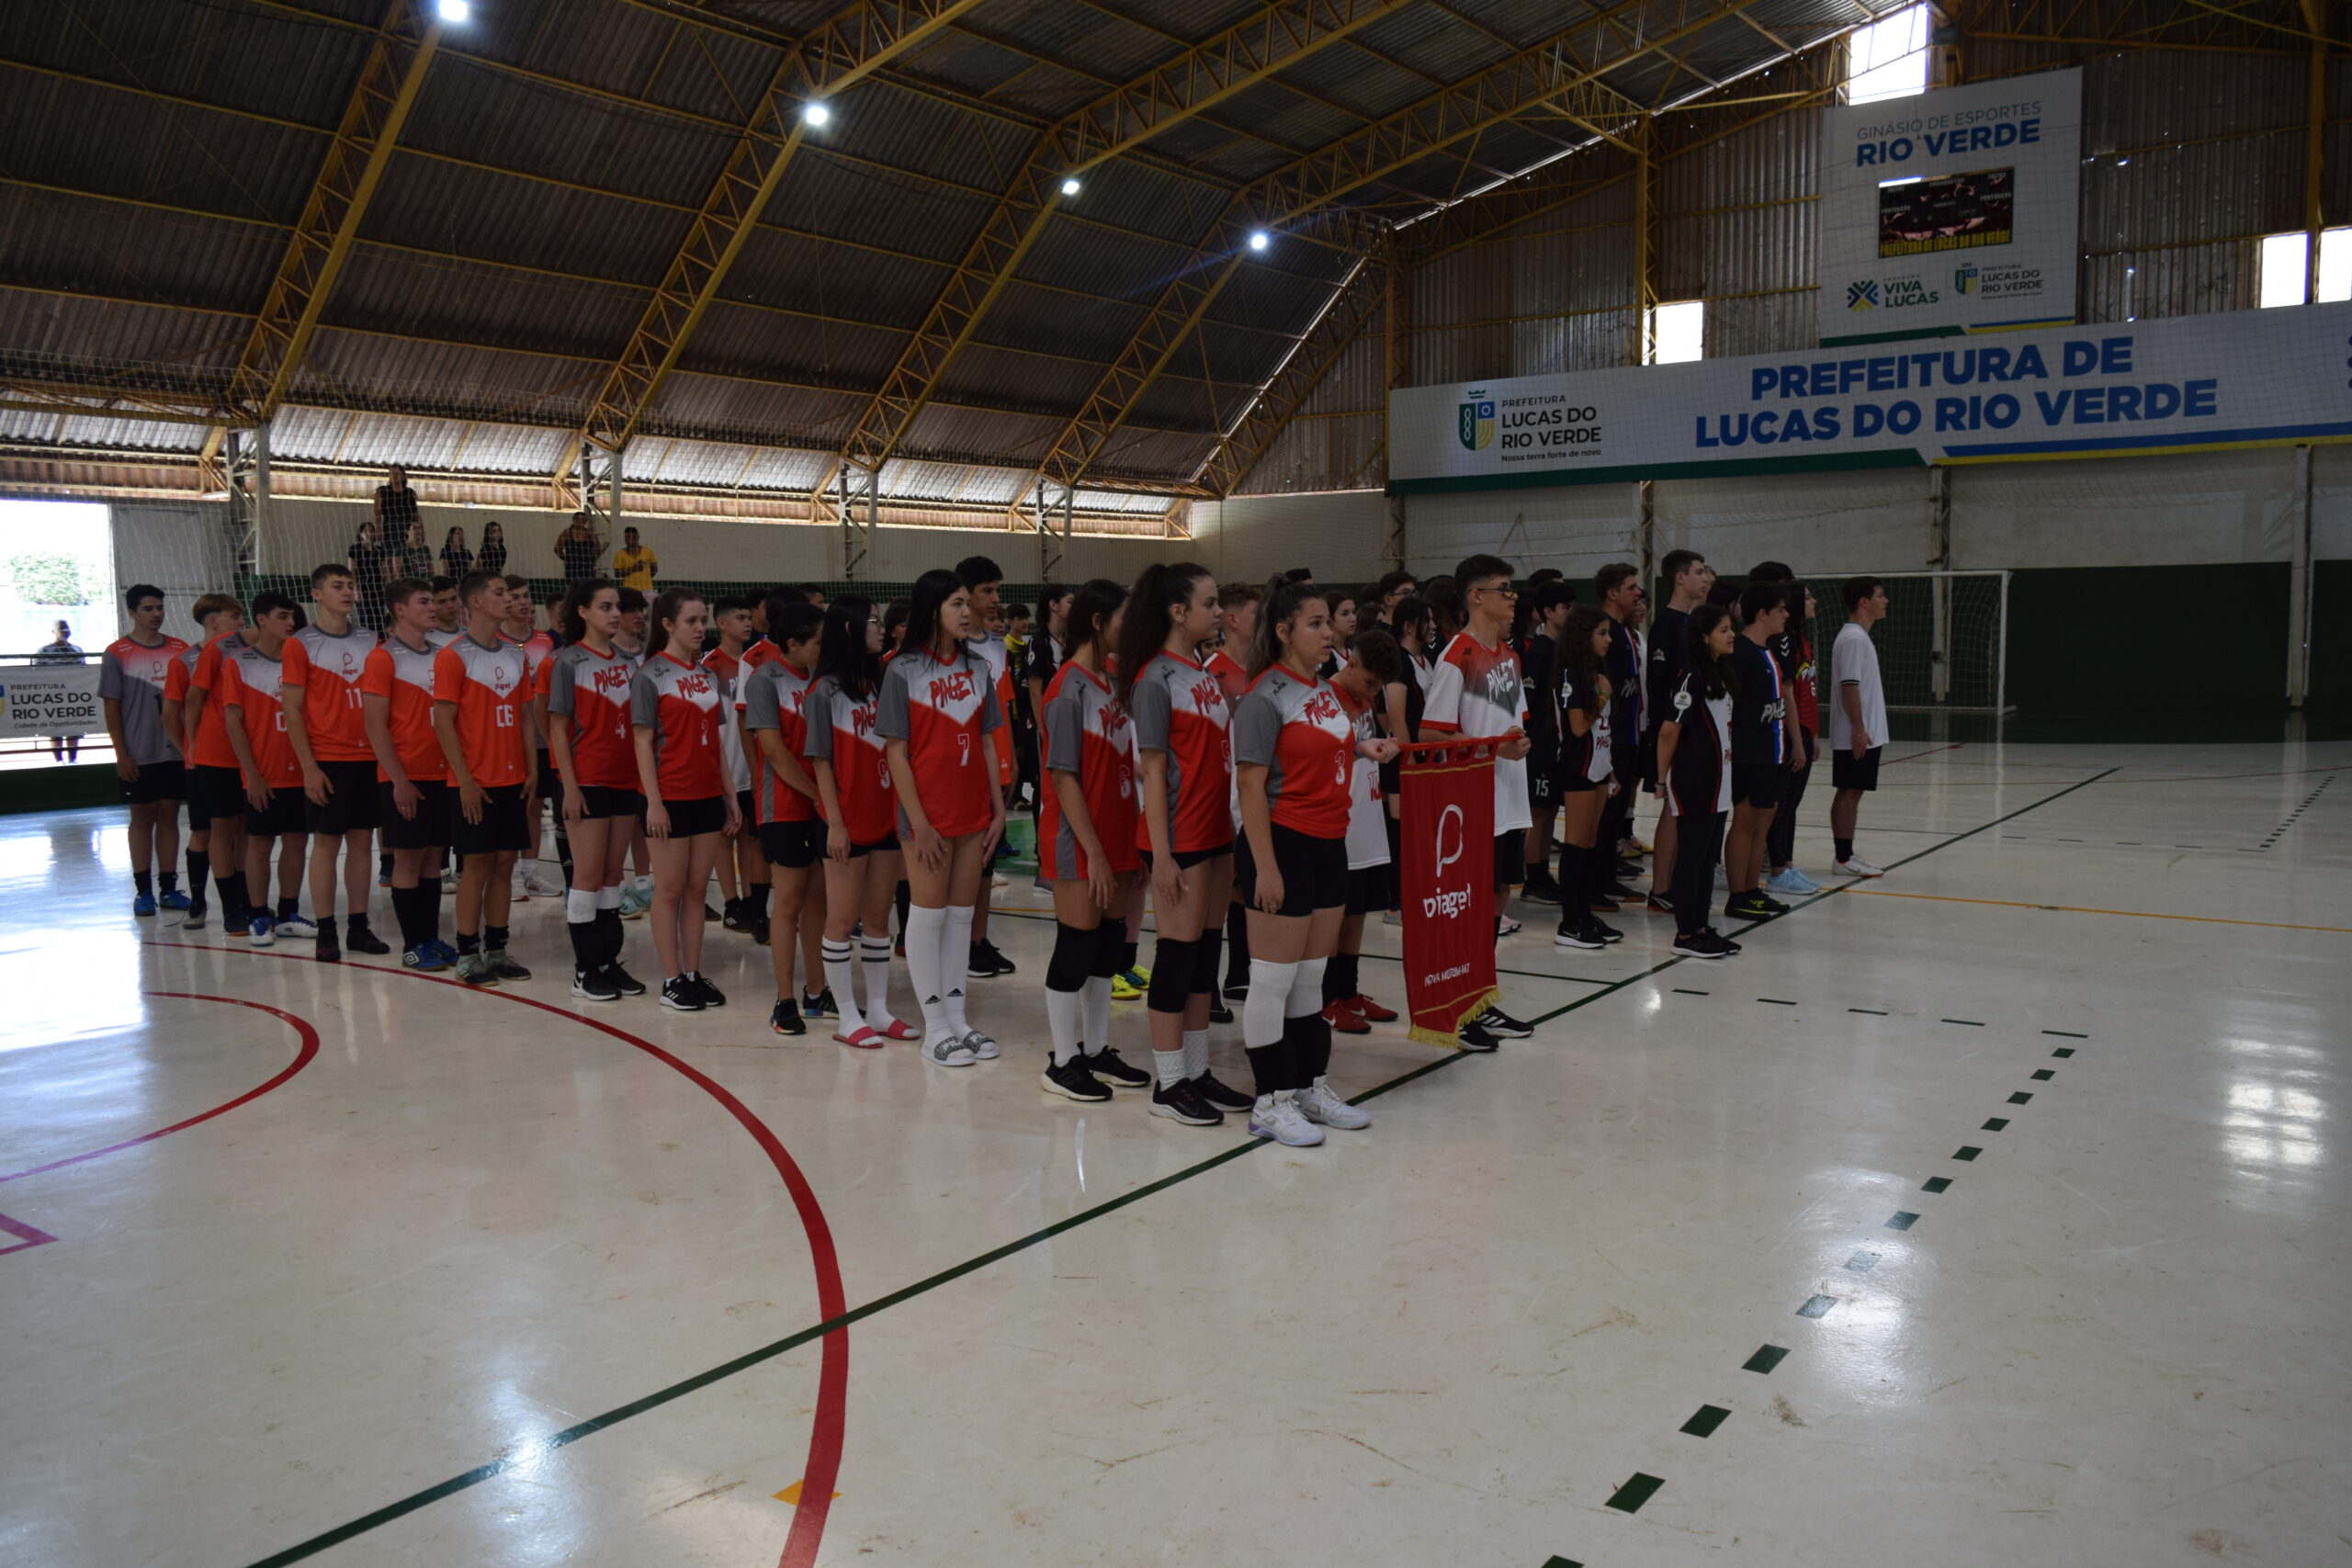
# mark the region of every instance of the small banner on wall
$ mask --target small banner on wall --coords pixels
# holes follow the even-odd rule
[[[1448,748],[1409,748],[1402,760],[1399,882],[1406,988],[1412,1040],[1431,1044],[1455,1045],[1461,1026],[1497,1001],[1493,873],[1493,759],[1491,749],[1458,745]]]
[[[39,667],[0,666],[0,739],[99,733],[106,728],[98,690],[101,671],[96,665],[74,665]]]

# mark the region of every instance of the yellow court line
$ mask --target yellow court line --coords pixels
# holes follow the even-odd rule
[[[2141,911],[2133,911],[1908,893],[1849,886],[1844,891],[1852,894],[2042,910],[2167,919],[2346,934],[2352,934],[2352,929]]]

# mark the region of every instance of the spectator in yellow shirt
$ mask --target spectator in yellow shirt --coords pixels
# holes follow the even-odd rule
[[[639,530],[632,526],[624,528],[624,544],[614,553],[612,564],[615,576],[620,585],[652,593],[660,566],[656,554],[640,543]]]

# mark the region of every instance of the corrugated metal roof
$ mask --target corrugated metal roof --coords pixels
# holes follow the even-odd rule
[[[155,5],[147,0],[75,0],[75,4],[0,6],[0,57],[113,80],[131,81],[152,92],[225,104],[324,128],[336,124],[371,40],[370,31],[236,5]]]

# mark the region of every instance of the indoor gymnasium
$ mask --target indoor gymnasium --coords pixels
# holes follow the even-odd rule
[[[8,1568],[1383,1564],[1484,1568],[2318,1564],[2352,1561],[2346,1006],[2352,1003],[2352,6],[2299,0],[60,0],[0,7],[0,1554]]]

